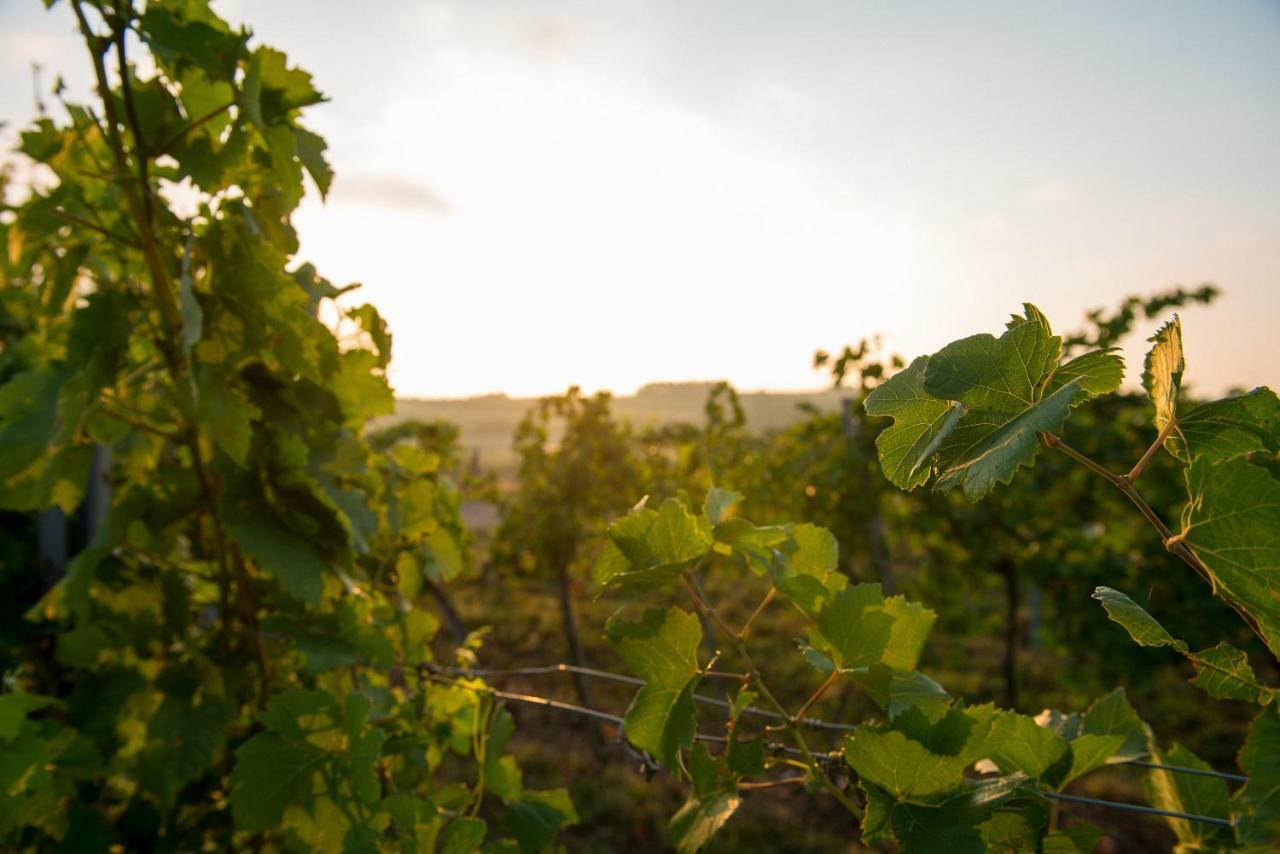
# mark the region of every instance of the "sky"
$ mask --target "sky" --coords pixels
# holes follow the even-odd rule
[[[1215,306],[1183,312],[1188,384],[1205,394],[1280,380],[1280,2],[847,2],[661,2],[570,0],[351,3],[225,0],[214,8],[307,68],[332,101],[308,111],[306,122],[328,138],[337,176],[327,202],[310,195],[296,216],[301,252],[334,282],[362,281],[360,298],[377,304],[395,334],[391,380],[401,396],[538,395],[575,385],[627,394],[647,382],[727,379],[744,389],[816,389],[827,379],[812,368],[812,352],[882,333],[886,347],[910,358],[977,331],[997,332],[1024,300],[1038,304],[1061,331],[1077,328],[1086,309],[1174,286],[1215,282],[1226,294]],[[89,69],[65,2],[46,14],[37,0],[0,0],[0,118],[12,122],[2,142],[33,115],[32,62],[40,64],[46,88],[60,70],[76,93],[86,91]],[[1154,321],[1125,342],[1132,382]]]

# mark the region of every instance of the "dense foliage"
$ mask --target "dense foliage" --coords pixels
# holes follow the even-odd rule
[[[1061,335],[1030,305],[998,335],[978,334],[911,361],[878,358],[872,342],[819,358],[839,384],[856,379],[842,412],[810,412],[770,436],[752,433],[732,387],[712,388],[702,424],[632,426],[614,417],[609,396],[570,391],[532,408],[514,436],[521,469],[498,501],[500,520],[484,552],[462,524],[466,476],[451,425],[375,422],[394,411],[386,376],[392,338],[380,314],[299,261],[290,216],[309,185],[324,196],[332,179],[322,139],[301,124],[303,111],[323,100],[307,73],[212,14],[204,0],[145,3],[70,0],[96,75],[96,99],[41,119],[21,136],[20,155],[39,165],[34,186],[14,187],[0,212],[0,581],[7,587],[0,619],[0,841],[18,850],[550,850],[572,839],[576,799],[595,786],[515,763],[513,702],[617,722],[608,713],[491,688],[478,664],[506,654],[465,625],[525,607],[512,593],[528,582],[552,587],[581,705],[593,707],[587,663],[598,629],[581,615],[617,608],[603,624],[604,642],[641,684],[609,748],[590,727],[595,763],[626,754],[688,786],[666,833],[674,847],[692,851],[729,833],[746,797],[812,793],[841,811],[830,838],[913,851],[1089,851],[1102,832],[1059,807],[1104,767],[1143,763],[1147,802],[1163,811],[1182,850],[1271,850],[1280,838],[1280,724],[1277,701],[1280,402],[1268,388],[1194,405],[1180,392],[1185,363],[1176,316],[1153,338],[1140,396],[1117,393],[1125,368],[1114,346],[1135,322],[1217,294],[1181,289],[1088,314],[1086,329]],[[1210,730],[1248,782],[1233,784],[1170,735]],[[1192,675],[1179,718],[1163,702],[1171,669]],[[855,698],[827,722],[811,717],[836,695]],[[654,843],[633,826],[610,838],[614,846]],[[985,639],[1001,650],[997,664],[973,656]]]
[[[308,178],[323,195],[332,179],[322,140],[300,123],[302,109],[323,100],[306,73],[217,18],[202,1],[133,4],[76,0],[71,4],[94,65],[98,100],[92,105],[65,103],[66,121],[43,118],[22,135],[21,152],[44,167],[45,179],[3,218],[4,274],[0,402],[0,504],[13,511],[76,511],[96,458],[105,458],[109,508],[89,543],[58,578],[33,571],[34,561],[5,562],[5,582],[22,597],[27,620],[4,640],[5,691],[0,697],[0,835],[6,847],[73,850],[277,847],[289,850],[467,850],[509,832],[529,851],[542,847],[574,812],[563,792],[527,790],[505,747],[512,720],[472,687],[424,683],[438,619],[418,604],[423,583],[449,581],[467,564],[457,491],[442,473],[442,449],[430,431],[405,431],[368,442],[362,425],[393,407],[385,376],[392,341],[372,305],[343,310],[340,324],[359,333],[359,343],[345,347],[317,313],[345,291],[291,260],[299,245],[289,220]],[[454,768],[467,758],[478,775]]]

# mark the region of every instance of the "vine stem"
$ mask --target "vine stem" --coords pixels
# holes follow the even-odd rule
[[[828,677],[810,696],[801,706],[794,715],[791,720],[793,724],[798,723],[804,719],[805,712],[825,694],[837,680],[840,674],[839,670],[833,670]]]
[[[774,788],[789,785],[804,784],[808,778],[802,776],[794,776],[775,780],[752,782],[741,782],[737,784],[738,791],[750,791]]]
[[[1176,427],[1177,423],[1176,418],[1171,418],[1168,422],[1159,432],[1155,440],[1125,477],[1131,483],[1137,480]]]
[[[776,596],[776,589],[771,586],[763,599],[748,618],[737,635],[740,640],[745,641],[749,635],[754,623]]]
[[[54,208],[55,215],[93,231],[107,238],[118,242],[136,250],[142,250],[140,244],[125,236],[116,233],[100,225],[71,213],[63,208]]]
[[[715,608],[698,588],[696,580],[687,572],[681,575],[682,583],[699,610],[711,618],[723,631],[744,661],[753,683],[768,703],[787,721],[786,727],[810,768],[814,771],[824,787],[853,815],[860,820],[864,811],[823,772],[799,725],[776,697],[765,682],[761,673],[754,663],[743,639],[730,628]]]
[[[204,114],[176,132],[155,147],[154,156],[158,157],[167,154],[172,146],[189,134],[228,110],[236,104],[233,100]]]
[[[164,430],[104,404],[99,404],[97,409],[100,413],[143,432],[149,433],[167,441],[177,443],[181,441],[181,436]]]
[[[1124,494],[1158,533],[1166,549],[1176,555],[1197,572],[1204,581],[1209,584],[1213,595],[1222,599],[1237,612],[1255,634],[1267,641],[1253,616],[1237,605],[1219,595],[1217,582],[1210,571],[1180,535],[1175,535],[1135,488],[1129,476],[1116,474],[1065,443],[1061,438],[1049,433],[1043,433],[1045,443],[1107,480]]]
[[[171,279],[163,261],[155,229],[147,151],[135,107],[126,50],[127,19],[108,20],[110,36],[97,36],[83,10],[83,0],[70,1],[84,40],[90,48],[98,93],[105,112],[105,138],[112,155],[113,165],[138,232],[138,241],[149,273],[152,293],[163,327],[154,337],[175,387],[178,408],[186,427],[181,442],[190,452],[192,468],[206,500],[223,586],[229,589],[233,582],[229,538],[219,508],[220,485],[211,478],[204,461],[193,395],[183,393],[184,383],[191,382],[182,342],[183,322]],[[129,178],[129,159],[121,132],[122,124],[113,99],[105,57],[114,45],[122,95],[133,140],[132,152],[137,172],[137,187]],[[235,581],[243,609],[243,617],[257,636],[257,612],[244,561],[237,556]],[[259,702],[264,708],[270,692],[270,673],[260,638],[254,641],[261,682]],[[229,634],[230,608],[222,609],[223,631]]]

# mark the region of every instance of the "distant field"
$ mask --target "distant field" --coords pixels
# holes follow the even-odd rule
[[[445,420],[457,425],[461,432],[461,442],[468,454],[477,454],[480,466],[504,479],[514,473],[517,461],[512,445],[514,429],[527,410],[537,402],[537,398],[514,398],[503,395],[488,395],[480,397],[459,399],[397,399],[396,414],[381,422],[387,424],[410,418],[428,421]],[[704,407],[713,383],[663,383],[644,386],[633,396],[614,397],[614,414],[636,426],[688,423],[701,424],[705,420]],[[759,432],[780,428],[799,420],[801,404],[809,404],[827,412],[838,410],[843,392],[823,390],[811,392],[789,393],[759,392],[739,393],[749,428]]]

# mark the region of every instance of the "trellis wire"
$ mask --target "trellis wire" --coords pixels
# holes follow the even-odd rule
[[[435,682],[474,691],[498,698],[577,714],[608,722],[620,726],[624,725],[624,718],[610,713],[548,698],[499,690],[487,685],[482,686],[466,685],[455,680],[448,679],[431,672],[431,666],[424,665],[422,669],[423,675]],[[765,740],[771,752],[804,758],[803,752],[771,740]],[[727,744],[727,737],[705,733],[695,733],[694,738],[705,743]],[[832,761],[832,754],[813,753],[828,762]]]
[[[506,678],[520,676],[550,675],[560,673],[580,674],[586,676],[640,686],[645,684],[642,679],[612,672],[562,663],[506,669],[472,669],[434,665],[427,666],[434,671],[459,676],[470,676],[482,678]],[[1164,764],[1135,759],[1111,763],[1117,765],[1128,765],[1170,772],[1211,777],[1237,782],[1247,782],[1247,777],[1243,775],[1178,765]],[[830,722],[812,718],[804,718],[801,722],[806,728],[847,732],[857,730],[857,725]],[[785,717],[775,711],[746,706],[743,713],[779,720]],[[696,693],[692,696],[695,701],[727,709],[731,705],[723,700]]]
[[[1179,773],[1205,776],[1238,782],[1248,782],[1247,776],[1208,769],[1203,769],[1185,766],[1162,764],[1149,762],[1142,760],[1127,760],[1118,764],[1124,764]]]
[[[1090,805],[1174,818],[1227,827],[1234,827],[1233,820],[1195,814],[1160,809],[1146,806],[1110,801],[1088,797],[1054,792],[1040,791],[1044,797],[1056,800],[1074,802]]]
[[[638,678],[596,669],[560,663],[561,664],[505,669],[471,669],[430,665],[436,671],[454,675],[487,678],[502,678],[526,675],[546,675],[560,673],[571,673],[640,686],[644,685],[644,681]],[[1243,775],[1184,766],[1154,763],[1142,760],[1125,760],[1114,764],[1130,765],[1172,772],[1212,777],[1238,782],[1246,782],[1248,778]],[[830,722],[812,718],[805,718],[800,722],[807,728],[840,731],[855,731],[858,725]],[[779,720],[784,718],[775,711],[746,706],[744,713]],[[695,693],[693,697],[696,701],[728,709],[731,705],[723,700]]]
[[[436,672],[462,676],[473,676],[481,678],[504,678],[528,675],[547,675],[559,673],[576,674],[639,686],[645,685],[643,680],[629,676],[591,668],[560,663],[560,664],[507,669],[471,669],[430,665]],[[808,728],[847,732],[857,730],[857,725],[829,722],[807,717],[797,722]],[[775,720],[785,720],[784,716],[776,711],[749,706],[742,709],[743,713]],[[721,699],[694,692],[693,699],[698,702],[725,709],[731,708],[729,703]]]
[[[623,726],[624,718],[609,713],[546,698],[503,691],[487,686],[466,685],[431,672],[435,665],[422,665],[419,672],[433,681],[482,693],[499,698],[579,714]],[[1175,818],[1226,827],[1235,827],[1232,820],[1210,816],[1166,810],[1134,804],[1040,790],[1039,794],[1050,799],[1074,802],[1124,811]],[[728,742],[725,737],[695,732],[694,738],[699,741],[724,744]],[[798,750],[770,741],[771,749],[791,755],[802,755]],[[545,668],[534,668],[545,672],[558,672],[564,665]],[[814,755],[828,762],[832,760],[834,754],[818,753]],[[1148,767],[1171,770],[1180,766],[1164,766],[1147,763]],[[460,676],[469,673],[478,675],[481,671],[467,671],[461,668],[447,668],[460,671]],[[1199,769],[1189,769],[1202,774],[1209,773]]]

